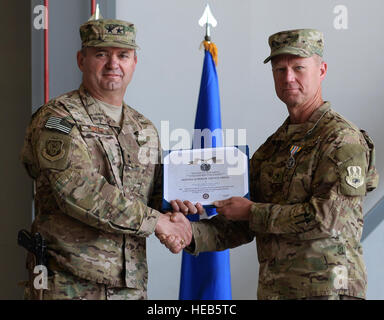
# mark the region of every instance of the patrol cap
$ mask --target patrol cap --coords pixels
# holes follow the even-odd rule
[[[82,47],[114,47],[134,49],[139,49],[135,41],[136,35],[136,28],[133,23],[121,20],[111,19],[98,19],[96,20],[90,20],[80,26],[80,35],[82,43]]]
[[[271,49],[270,56],[265,59],[263,63],[266,63],[276,56],[282,54],[289,54],[296,55],[302,57],[309,57],[316,54],[322,57],[323,55],[324,40],[323,33],[317,30],[313,29],[298,29],[292,30],[282,31],[274,34],[269,37],[269,45]]]

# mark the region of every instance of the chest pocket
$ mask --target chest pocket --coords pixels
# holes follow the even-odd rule
[[[93,164],[98,173],[104,176],[109,183],[118,187],[128,199],[134,199],[139,198],[146,202],[153,186],[153,179],[156,162],[152,160],[154,154],[158,154],[158,149],[154,145],[150,143],[153,140],[143,141],[139,140],[137,134],[130,132],[121,132],[117,136],[109,127],[81,126],[82,135],[89,148]],[[147,159],[146,155],[153,156]]]
[[[108,127],[84,126],[80,126],[82,136],[88,147],[94,168],[99,174],[103,175],[110,184],[117,186],[121,189],[122,185],[121,175],[123,168],[123,160],[121,151],[119,145],[119,143],[112,130]]]
[[[263,196],[266,202],[280,203],[281,199],[281,195],[283,184],[284,172],[285,168],[283,163],[275,163],[269,161],[262,163],[261,167],[260,176],[260,189]]]
[[[319,155],[320,143],[320,136],[307,142],[299,153],[295,155],[295,165],[292,169],[287,169],[286,178],[286,194],[288,202],[292,204],[308,201],[313,192],[312,187],[312,181],[318,162],[320,154]]]
[[[279,144],[275,144],[274,146],[267,149],[265,148],[256,154],[255,155],[255,159],[260,165],[260,173],[259,183],[257,186],[257,192],[261,197],[260,201],[266,202],[270,202],[279,203],[281,200],[281,191],[283,186],[284,178],[285,167],[285,163],[281,156],[280,157],[278,152]]]
[[[158,161],[158,142],[157,135],[154,137],[148,136],[148,139],[143,139],[143,132],[128,133],[121,133],[118,138],[119,140],[122,152],[124,165],[122,179],[124,192],[126,196],[132,199],[138,196],[143,202],[147,203],[150,194],[153,188],[153,182],[155,167]]]

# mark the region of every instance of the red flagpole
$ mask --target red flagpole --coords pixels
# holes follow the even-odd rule
[[[44,0],[45,12],[45,18],[44,39],[44,103],[47,103],[49,100],[49,0]],[[96,0],[91,0],[91,14],[94,14],[96,10]]]
[[[44,103],[47,103],[49,99],[49,12],[48,14],[49,6],[49,0],[44,0],[45,12],[45,16],[44,37]]]

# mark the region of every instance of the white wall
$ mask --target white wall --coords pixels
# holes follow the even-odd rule
[[[384,299],[384,286],[383,269],[384,255],[383,250],[384,238],[384,220],[379,225],[363,242],[364,258],[366,264],[368,277],[368,282],[367,299],[374,300],[380,299]]]
[[[210,0],[209,4],[219,24],[212,32],[212,38],[219,50],[219,63],[217,68],[220,86],[223,128],[246,128],[251,154],[283,121],[287,115],[285,107],[275,96],[270,66],[261,63],[269,53],[267,41],[269,35],[282,30],[298,28],[317,28],[325,33],[325,59],[328,63],[328,74],[324,84],[324,98],[332,102],[333,108],[361,127],[367,130],[376,143],[377,151],[377,168],[384,177],[384,141],[380,139],[384,134],[384,110],[382,101],[384,97],[383,59],[384,43],[381,39],[384,26],[382,15],[384,4],[379,0],[364,2],[357,0],[340,1],[326,0],[322,1],[294,0],[289,1],[245,0]],[[126,102],[150,118],[160,130],[160,120],[170,120],[170,129],[180,128],[193,129],[204,52],[197,50],[205,32],[197,23],[207,2],[202,0],[185,1],[175,0],[142,0],[138,1],[116,0],[116,17],[134,22],[138,29],[137,42],[142,49],[138,52],[139,60],[135,75],[125,97]],[[175,256],[171,254],[157,242],[156,238],[151,237],[148,242],[149,280],[149,299],[177,299],[178,293],[181,255]],[[231,251],[233,299],[256,299],[258,266],[254,242]],[[374,281],[382,271],[370,261],[384,261],[383,250],[379,250],[384,238],[378,234],[371,234],[364,245],[370,273],[369,298],[384,299],[383,285]],[[348,30],[336,30],[333,23],[336,16],[333,12],[335,6],[344,2],[348,11]],[[367,198],[364,212],[368,211],[383,195],[382,187]],[[370,250],[371,241],[376,243],[375,251]]]

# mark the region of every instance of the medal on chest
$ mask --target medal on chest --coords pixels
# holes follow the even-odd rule
[[[289,158],[286,163],[286,167],[289,169],[293,168],[295,165],[295,160],[294,155],[301,151],[302,149],[302,147],[294,145],[293,144],[290,148],[290,154]],[[323,117],[328,111],[328,109],[323,112],[323,113],[316,122],[312,128],[307,131],[304,137],[299,143],[303,143],[312,133],[314,129],[315,129],[317,125]]]
[[[289,169],[293,168],[295,164],[295,160],[294,155],[298,153],[298,152],[303,148],[298,146],[292,145],[290,148],[290,155],[288,160],[287,161],[286,165]]]

